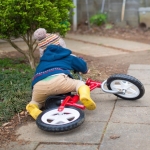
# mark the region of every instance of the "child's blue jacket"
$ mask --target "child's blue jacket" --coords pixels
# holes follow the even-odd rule
[[[39,81],[49,76],[56,74],[63,73],[67,75],[71,76],[70,71],[71,70],[77,71],[78,72],[87,73],[87,65],[85,61],[81,58],[77,57],[73,55],[70,55],[73,53],[68,49],[64,48],[57,45],[49,45],[44,52],[36,69],[36,71],[32,81],[32,87]]]

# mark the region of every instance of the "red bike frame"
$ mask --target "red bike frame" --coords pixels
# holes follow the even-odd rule
[[[77,104],[77,103],[79,100],[79,95],[75,94],[75,95],[71,97],[72,96],[67,96],[63,101],[59,107],[58,110],[59,112],[64,111],[62,110],[66,107],[64,106],[71,106],[76,107],[81,109],[85,109],[85,106],[81,104]],[[101,84],[103,83],[89,79],[87,79],[86,84],[88,87],[89,85],[90,91],[91,91],[95,89],[96,88],[101,88]]]

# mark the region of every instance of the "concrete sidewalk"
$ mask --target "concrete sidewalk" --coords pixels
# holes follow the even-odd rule
[[[86,117],[84,122],[81,126],[76,129],[72,131],[61,134],[56,134],[42,131],[36,126],[35,122],[31,122],[26,125],[21,126],[16,132],[19,136],[16,142],[11,142],[6,149],[9,150],[55,150],[53,149],[62,150],[126,150],[149,150],[150,144],[150,103],[149,99],[150,87],[150,65],[137,65],[131,64],[128,70],[128,74],[133,76],[137,78],[144,84],[146,92],[144,96],[140,99],[136,101],[127,101],[119,99],[115,96],[111,94],[104,93],[99,89],[92,91],[91,96],[95,101],[97,105],[97,109],[93,111],[89,111],[85,110]],[[96,57],[110,56],[135,52],[141,51],[150,50],[150,45],[141,43],[122,40],[102,37],[93,36],[77,35],[68,34],[65,39],[68,48],[75,52]],[[8,51],[15,51],[8,43],[0,42],[0,53]],[[26,48],[25,44],[21,41],[16,41],[19,46]],[[0,150],[5,150],[4,148],[0,148]]]
[[[88,35],[72,34],[67,34],[65,38],[64,39],[68,48],[75,52],[83,54],[88,55],[95,57],[100,57],[117,55],[130,53],[135,52],[150,50],[150,44],[146,44],[137,42],[130,41],[118,39],[105,37],[101,36]],[[10,44],[1,40],[0,41],[0,54],[7,52],[17,51],[10,45]],[[27,50],[28,48],[26,44],[20,39],[18,39],[14,41],[18,46],[24,50]]]
[[[112,49],[116,51],[117,52],[125,52],[127,53],[132,52],[136,52],[141,51],[150,50],[150,44],[146,44],[132,41],[125,40],[113,38],[100,36],[94,35],[89,35],[71,34],[67,34],[66,37],[67,41],[68,39],[71,44],[71,40],[72,40],[76,41],[73,43],[75,44],[77,48],[76,49],[72,49],[78,51],[77,47],[78,48],[80,48],[80,45],[76,44],[81,42],[85,44],[85,47],[82,47],[83,53],[87,54],[87,53],[89,49],[91,50],[94,52],[93,50],[97,51],[95,50],[95,46],[92,48],[93,47],[88,48],[88,45],[86,44],[93,45],[97,45],[99,47],[99,51],[100,53],[102,52],[101,50],[105,51],[104,47],[105,47],[107,52],[111,51]],[[67,44],[70,46],[72,46],[68,44],[70,43]]]
[[[94,111],[85,111],[86,116],[85,121],[81,126],[72,131],[61,134],[57,134],[46,132],[41,130],[36,126],[35,122],[31,122],[26,125],[20,127],[16,132],[17,135],[19,133],[18,142],[11,142],[6,149],[9,150],[55,150],[53,149],[62,150],[116,150],[149,150],[150,144],[150,137],[149,139],[150,131],[150,103],[149,99],[150,87],[150,65],[136,65],[132,64],[128,70],[128,74],[132,75],[137,78],[144,83],[145,88],[146,92],[144,96],[140,99],[136,101],[128,101],[120,99],[113,95],[102,92],[100,89],[97,89],[92,92],[92,97],[95,101],[97,105],[97,109]],[[1,150],[5,149],[0,149]]]

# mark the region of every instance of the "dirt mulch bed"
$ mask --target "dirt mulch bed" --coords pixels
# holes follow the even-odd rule
[[[107,24],[100,27],[90,27],[89,29],[88,25],[84,24],[80,24],[78,27],[78,31],[77,29],[76,33],[85,34],[90,34],[90,35],[92,34],[100,36],[112,37],[122,39],[134,41],[150,44],[150,29],[143,28],[139,27],[134,28],[127,26],[125,27],[127,28],[121,28],[116,26],[112,24]],[[74,31],[69,31],[72,32]]]
[[[29,122],[34,120],[28,115],[29,114],[25,111],[21,111],[23,112],[17,114],[8,122],[3,124],[0,128],[0,148],[3,147],[1,148],[6,148],[7,150],[7,146],[11,140],[11,142],[14,142],[18,139],[16,138],[20,135],[16,135],[15,131],[16,129],[17,128],[23,125],[28,123]],[[17,142],[21,142],[23,141],[19,141]]]

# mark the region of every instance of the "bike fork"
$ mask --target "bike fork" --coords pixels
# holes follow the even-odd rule
[[[85,106],[81,104],[77,104],[77,103],[79,100],[79,96],[77,95],[72,96],[74,97],[68,96],[62,101],[62,102],[58,109],[59,112],[62,112],[64,110],[65,106],[68,106],[75,107],[79,108],[83,110],[85,109]]]

